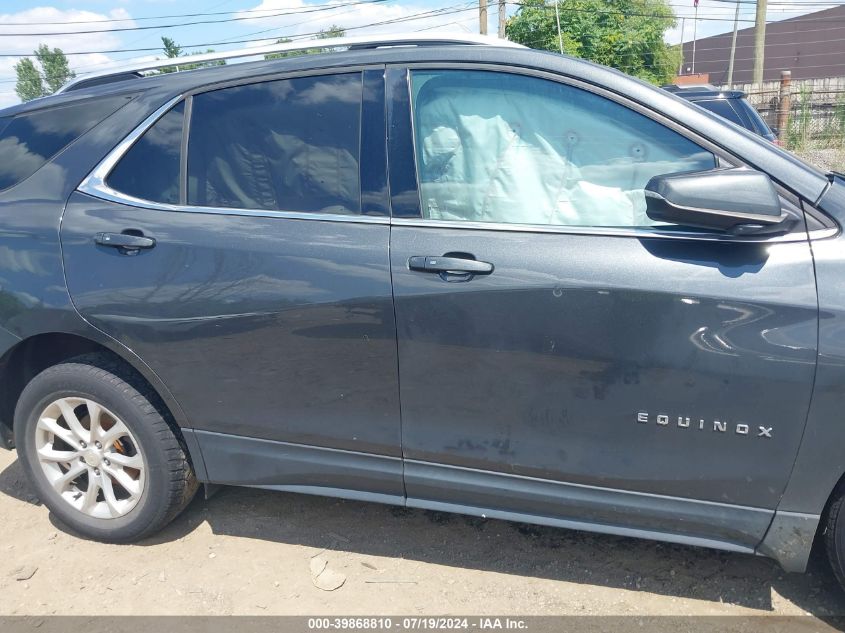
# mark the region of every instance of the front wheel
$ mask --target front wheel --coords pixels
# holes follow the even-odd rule
[[[29,382],[21,394],[15,411],[15,433],[19,457],[42,502],[68,526],[87,537],[108,542],[131,542],[148,536],[168,524],[190,501],[198,485],[184,448],[162,414],[162,406],[154,392],[121,364],[107,355],[94,354],[79,357],[44,370]]]

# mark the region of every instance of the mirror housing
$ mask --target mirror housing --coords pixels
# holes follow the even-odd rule
[[[743,168],[732,168],[654,176],[646,185],[645,190],[647,216],[654,220],[691,227],[728,232],[764,232],[770,228],[783,223],[789,217],[782,209],[778,194],[768,176],[760,172]]]

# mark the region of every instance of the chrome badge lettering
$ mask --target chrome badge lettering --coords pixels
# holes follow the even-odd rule
[[[673,427],[703,431],[708,430],[712,432],[762,438],[772,438],[773,427],[757,426],[755,431],[752,426],[744,422],[730,422],[726,420],[698,419],[682,416],[675,417],[668,414],[662,413],[652,416],[648,411],[641,411],[636,414],[637,423],[644,424],[652,423],[662,427]]]

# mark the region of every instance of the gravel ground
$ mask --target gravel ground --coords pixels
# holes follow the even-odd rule
[[[160,535],[133,546],[103,545],[73,536],[35,498],[14,453],[0,450],[0,615],[93,615],[103,612],[102,595],[108,596],[108,614],[374,615],[490,614],[545,615],[813,615],[801,622],[819,624],[807,630],[830,630],[822,621],[845,612],[845,598],[819,559],[814,561],[809,575],[785,574],[776,564],[764,558],[630,539],[317,497],[226,487],[210,500],[198,499]]]
[[[837,171],[841,173],[845,173],[845,147],[836,149],[807,149],[795,151],[795,154],[807,162],[818,167],[823,171]]]

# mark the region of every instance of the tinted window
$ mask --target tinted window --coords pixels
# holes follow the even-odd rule
[[[714,168],[714,156],[683,137],[652,120],[610,100],[579,89],[538,78],[483,71],[422,71],[413,73],[414,118],[417,162],[423,217],[481,222],[634,227],[656,224],[646,216],[644,187],[653,175]]]
[[[180,102],[145,132],[123,157],[108,177],[107,182],[110,187],[128,195],[145,200],[173,204],[179,204],[179,183],[181,144],[184,113],[184,102]]]
[[[228,88],[196,95],[193,102],[188,152],[188,204],[202,206],[335,213],[360,213],[359,168],[360,120],[362,85],[360,72],[342,75],[295,78]]]
[[[767,136],[773,135],[772,131],[764,120],[753,106],[743,99],[738,99],[735,104],[737,108],[741,108],[750,120],[756,130],[760,135]]]
[[[748,129],[748,125],[733,108],[727,99],[720,99],[716,100],[695,101],[696,104],[726,119],[731,122],[744,128]]]
[[[69,144],[126,103],[127,99],[122,97],[113,97],[25,113],[0,121],[0,191],[19,183],[34,173]]]

